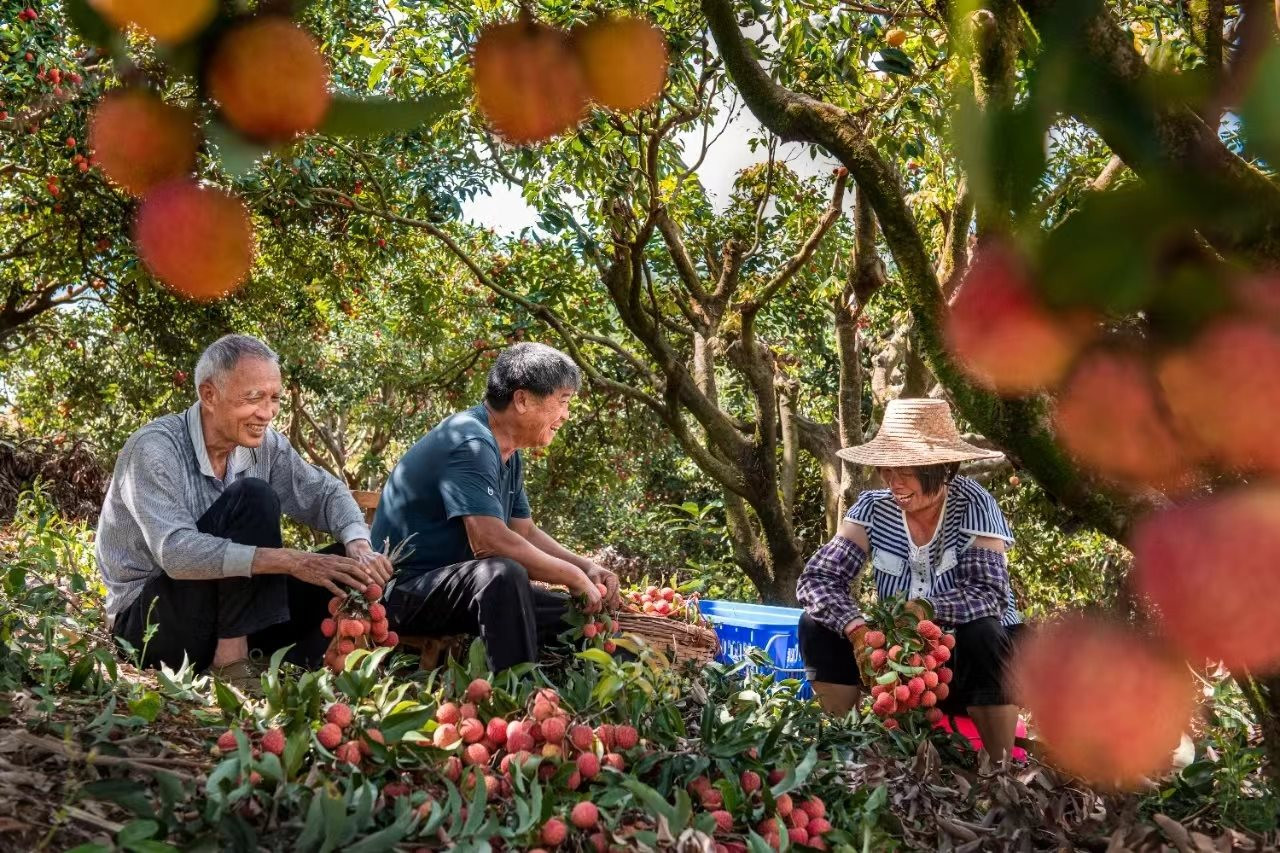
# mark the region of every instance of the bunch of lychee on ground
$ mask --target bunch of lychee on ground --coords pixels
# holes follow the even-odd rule
[[[657,783],[668,756],[659,742],[642,737],[635,724],[609,721],[608,709],[590,714],[575,711],[555,687],[516,686],[514,694],[494,687],[488,678],[475,678],[462,690],[447,687],[434,708],[423,706],[422,720],[407,730],[373,702],[331,701],[320,715],[319,694],[297,701],[294,709],[276,708],[277,698],[267,708],[279,712],[248,729],[231,728],[220,735],[216,744],[227,760],[240,761],[235,774],[250,791],[239,809],[243,817],[262,813],[263,806],[282,796],[279,787],[297,779],[320,780],[329,774],[340,787],[345,777],[355,786],[372,779],[378,787],[375,812],[387,811],[407,821],[405,837],[424,850],[449,848],[472,810],[483,808],[495,829],[488,842],[497,849],[553,849],[563,845],[604,851],[634,849],[634,836],[659,829],[653,813],[629,793],[630,786]],[[788,774],[765,770],[753,746],[730,773],[720,761],[687,780],[678,796],[697,808],[703,838],[718,851],[746,851],[753,833],[777,850],[787,841],[825,850],[824,836],[832,830],[823,799],[783,786]],[[360,657],[337,682],[358,677]],[[300,708],[314,708],[319,720],[299,713]]]

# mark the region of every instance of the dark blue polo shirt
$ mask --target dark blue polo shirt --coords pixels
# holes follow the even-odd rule
[[[482,404],[447,418],[414,444],[395,467],[383,488],[372,529],[372,540],[376,549],[388,538],[393,546],[411,536],[412,554],[397,566],[397,575],[414,574],[475,559],[466,534],[463,515],[492,516],[508,524],[512,518],[532,517],[523,482],[523,462],[518,450],[503,464],[496,439],[490,428],[487,408]]]

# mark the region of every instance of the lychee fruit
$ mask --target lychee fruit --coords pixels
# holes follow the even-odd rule
[[[313,35],[285,16],[271,14],[260,16],[233,27],[219,40],[208,63],[205,78],[209,93],[230,125],[248,137],[266,143],[281,143],[318,129],[330,104],[328,66]]]
[[[334,703],[326,711],[326,720],[344,729],[352,723],[353,715],[351,708],[344,703]]]
[[[278,728],[272,728],[265,733],[262,739],[261,744],[263,751],[279,756],[283,754],[286,741],[283,731]]]
[[[332,723],[325,723],[317,732],[316,736],[319,743],[327,749],[333,750],[341,743],[342,735],[342,731],[340,727]]]
[[[185,0],[179,3],[168,0],[90,0],[90,5],[117,29],[125,29],[133,25],[163,44],[177,44],[187,40],[205,28],[215,17],[217,10],[217,0]]]
[[[1009,679],[1018,702],[1031,713],[1051,755],[1064,769],[1102,787],[1128,788],[1140,784],[1145,777],[1166,769],[1183,732],[1189,729],[1194,708],[1193,688],[1182,665],[1163,652],[1159,646],[1123,626],[1089,617],[1071,616],[1043,625],[1015,648]],[[1086,704],[1075,700],[1082,696],[1090,697]]]
[[[520,145],[542,142],[577,125],[585,115],[588,107],[587,90],[581,66],[571,47],[567,33],[528,19],[488,26],[477,40],[473,54],[473,85],[478,106],[496,134],[511,144]]]
[[[440,748],[446,748],[461,740],[461,736],[457,727],[452,724],[441,724],[435,730],[433,734],[433,741],[434,745]]]
[[[572,44],[581,61],[588,93],[594,101],[613,110],[627,112],[644,108],[654,103],[660,94],[667,77],[668,58],[666,41],[662,30],[642,18],[618,15],[598,19],[573,31]],[[660,593],[670,602],[674,591],[665,587]]]
[[[438,722],[443,723],[457,724],[461,719],[459,708],[455,703],[447,702],[440,705],[435,712],[435,718]]]
[[[570,819],[574,826],[583,830],[593,829],[597,826],[599,819],[599,811],[595,804],[589,801],[581,801],[572,808]]]
[[[586,779],[591,779],[598,775],[600,771],[600,762],[597,756],[593,753],[585,752],[577,757],[576,764],[579,773]]]
[[[463,758],[465,763],[471,765],[484,765],[488,763],[490,759],[489,751],[481,744],[477,743],[471,743],[465,749],[463,753]]]
[[[1227,468],[1245,471],[1258,469],[1280,474],[1280,443],[1275,440],[1274,418],[1269,414],[1280,410],[1280,332],[1266,323],[1252,320],[1216,322],[1187,349],[1168,356],[1159,367],[1159,380],[1178,427]]]
[[[614,738],[617,749],[627,750],[636,746],[638,742],[638,731],[633,727],[629,725],[618,725],[614,731]]]
[[[1117,482],[1161,487],[1173,485],[1187,476],[1189,457],[1170,426],[1159,399],[1154,376],[1140,356],[1125,352],[1099,351],[1086,356],[1071,374],[1057,398],[1054,417],[1056,430],[1066,450],[1089,468]]]
[[[191,176],[195,170],[198,141],[195,117],[192,111],[167,103],[143,89],[127,89],[110,92],[96,104],[89,122],[89,145],[95,160],[110,180],[132,195],[140,197],[154,187]]]
[[[217,740],[217,747],[224,752],[227,752],[238,748],[238,744],[236,736],[236,730],[230,729],[221,734]]]
[[[1138,592],[1153,603],[1170,642],[1188,656],[1197,669],[1205,660],[1220,661],[1231,671],[1272,671],[1280,662],[1280,486],[1257,484],[1158,512],[1138,523],[1131,541],[1136,563],[1131,576]],[[1205,543],[1212,543],[1212,554],[1206,558]]]
[[[542,828],[540,835],[541,841],[548,846],[554,847],[564,842],[567,836],[567,826],[561,819],[554,817],[548,819]]]
[[[490,683],[485,678],[476,678],[466,687],[465,696],[466,701],[470,703],[480,703],[486,701],[490,698],[492,691]]]
[[[202,186],[190,181],[181,180],[153,187],[140,204],[134,223],[134,238],[138,253],[151,273],[180,294],[198,301],[217,300],[239,288],[248,276],[254,256],[254,238],[248,211],[240,199],[222,190]]]
[[[486,726],[477,719],[469,718],[461,721],[458,727],[459,734],[464,742],[468,744],[474,744],[480,742],[485,736]]]
[[[569,734],[570,741],[575,748],[581,751],[590,750],[594,742],[594,734],[590,727],[582,724],[578,724],[571,727]]]
[[[1007,395],[1023,394],[1056,384],[1081,346],[1081,337],[1073,328],[1040,304],[1026,265],[1013,249],[995,241],[980,245],[953,298],[945,319],[946,344],[964,371],[977,383]]]
[[[566,733],[566,724],[562,717],[553,716],[547,719],[542,722],[542,735],[546,742],[554,744],[558,744],[562,742]]]

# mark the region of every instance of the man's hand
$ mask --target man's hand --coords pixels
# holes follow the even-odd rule
[[[287,573],[301,581],[326,588],[336,596],[345,596],[346,592],[337,585],[343,584],[362,593],[374,580],[374,575],[368,565],[350,557],[291,550],[292,558]]]
[[[589,615],[600,611],[603,602],[595,581],[584,572],[580,572],[570,590],[586,598],[582,609]]]
[[[587,577],[596,583],[606,586],[606,592],[603,598],[604,606],[611,610],[618,610],[621,604],[619,592],[619,577],[611,571],[592,563],[586,571]]]
[[[393,575],[393,568],[388,558],[380,552],[373,550],[370,542],[365,539],[357,539],[347,543],[345,547],[347,556],[357,560],[369,571],[373,574],[376,584],[385,585]]]

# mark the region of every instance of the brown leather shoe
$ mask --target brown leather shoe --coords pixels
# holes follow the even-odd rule
[[[209,674],[216,679],[225,683],[248,695],[257,697],[262,695],[261,678],[262,670],[246,658],[237,660],[220,667],[210,667]]]

